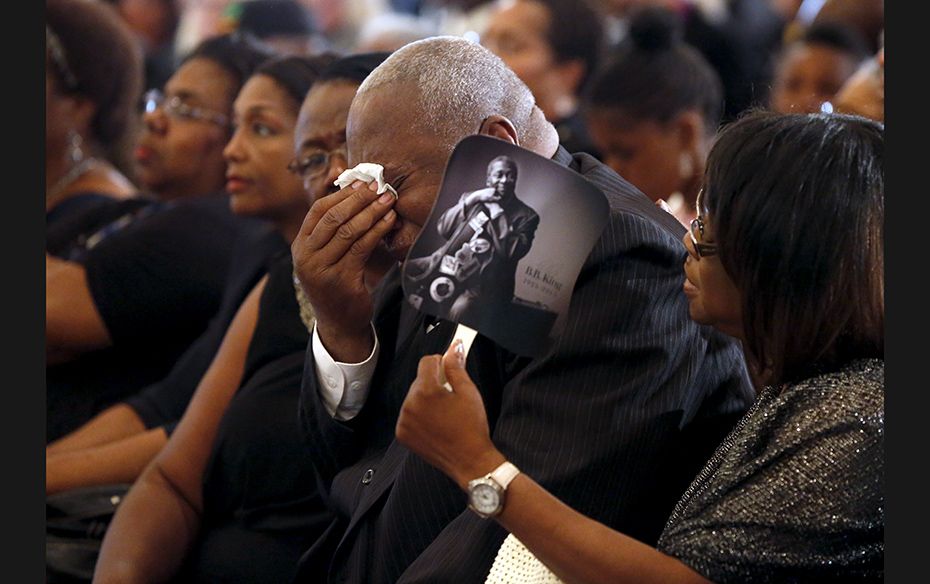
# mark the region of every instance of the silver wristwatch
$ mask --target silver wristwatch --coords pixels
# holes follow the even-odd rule
[[[483,477],[472,480],[468,483],[468,507],[484,519],[498,515],[503,509],[505,498],[506,490],[511,481],[519,474],[520,470],[510,462],[504,462],[493,471]]]

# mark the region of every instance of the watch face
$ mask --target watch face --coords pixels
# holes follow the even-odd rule
[[[472,506],[480,513],[491,514],[497,511],[500,503],[500,493],[492,486],[485,483],[474,485],[470,492],[470,498]]]

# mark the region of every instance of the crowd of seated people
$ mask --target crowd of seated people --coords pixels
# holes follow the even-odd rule
[[[86,529],[48,528],[46,582],[163,582],[880,582],[884,577],[883,33],[852,25],[829,1],[820,19],[765,1],[637,0],[620,7],[594,0],[260,2],[219,1],[213,23],[192,6],[48,0],[46,16],[46,497],[81,502],[113,488],[111,509]],[[475,134],[507,142],[587,180],[608,201],[606,223],[580,268],[560,333],[539,356],[519,355],[478,330],[473,343],[464,342],[454,321],[429,316],[406,301],[401,282],[404,259],[427,225],[455,145]],[[365,23],[394,15],[405,29],[376,41]],[[363,162],[380,165],[381,176],[346,173]],[[461,35],[444,30],[455,20],[476,25]],[[298,44],[278,42],[295,31],[305,36]],[[144,22],[162,32],[149,41]]]
[[[599,72],[588,92],[585,115],[593,138],[604,162],[653,200],[665,200],[674,216],[687,226],[696,215],[696,200],[701,184],[707,154],[722,116],[722,88],[718,75],[697,50],[683,42],[677,19],[665,9],[642,10],[631,22],[628,41]]]
[[[168,95],[147,92],[142,128],[126,156],[135,161],[136,195],[115,203],[80,181],[93,180],[92,169],[65,188],[65,204],[90,200],[80,211],[80,226],[63,216],[60,204],[52,208],[55,218],[47,216],[49,240],[55,235],[55,246],[46,253],[47,441],[56,440],[111,404],[164,377],[190,344],[201,335],[219,309],[236,242],[265,228],[261,221],[233,208],[224,189],[226,167],[221,153],[232,128],[231,102],[250,70],[272,53],[249,40],[227,37],[209,38],[185,59],[165,86]],[[79,14],[101,8],[95,4],[57,0],[49,4],[49,12],[61,11],[63,21],[75,20]],[[61,47],[62,61],[70,66],[67,39],[61,38],[51,45]],[[137,93],[127,106],[133,112],[141,100]],[[81,45],[80,29],[69,42]],[[49,25],[47,34],[54,39],[58,33]],[[71,120],[63,115],[57,118],[66,124]],[[105,212],[105,221],[95,217]]]

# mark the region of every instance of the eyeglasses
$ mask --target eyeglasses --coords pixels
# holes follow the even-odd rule
[[[292,160],[287,167],[289,171],[295,174],[305,181],[318,176],[326,172],[334,155],[339,155],[343,160],[347,160],[347,149],[345,144],[343,144],[332,150],[316,150],[308,153],[301,157]]]
[[[203,108],[184,103],[180,97],[175,96],[167,99],[159,89],[153,89],[146,92],[144,96],[144,111],[151,114],[161,107],[170,116],[181,119],[205,121],[226,128],[230,128],[230,121],[226,115]]]
[[[689,233],[697,258],[709,257],[717,254],[718,249],[716,244],[704,243],[698,240],[703,240],[705,228],[704,223],[700,216],[691,220]]]

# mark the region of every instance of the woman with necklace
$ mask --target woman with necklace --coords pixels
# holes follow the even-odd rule
[[[299,558],[332,519],[316,488],[315,474],[296,415],[303,366],[314,318],[312,309],[293,276],[290,252],[281,255],[239,310],[208,373],[203,378],[170,439],[160,441],[159,450],[122,503],[104,540],[94,582],[193,581],[290,582]],[[236,98],[235,114],[238,129],[224,151],[229,163],[228,186],[235,208],[274,213],[276,226],[289,241],[296,236],[311,201],[336,192],[333,182],[346,167],[345,121],[356,87],[387,56],[386,52],[348,56],[329,65],[314,82],[300,105],[308,84],[295,85],[292,70],[306,58],[288,57],[261,67]],[[109,448],[126,451],[127,442]]]
[[[124,213],[149,203],[136,195],[138,191],[132,180],[132,167],[128,155],[135,134],[136,109],[141,92],[142,60],[131,34],[109,5],[75,0],[48,0],[46,13],[46,185],[47,251],[55,255],[76,238],[93,231]]]
[[[113,402],[165,377],[187,348],[201,336],[221,309],[228,277],[251,278],[264,262],[260,254],[247,254],[254,261],[232,263],[234,249],[270,228],[262,222],[233,212],[224,188],[226,165],[221,152],[231,133],[230,117],[232,100],[247,77],[273,53],[251,37],[223,35],[206,40],[184,57],[162,92],[147,93],[144,126],[132,154],[139,186],[158,202],[137,197],[106,206],[81,217],[72,215],[62,220],[82,228],[48,230],[46,270],[46,433],[48,441],[58,439]]]

